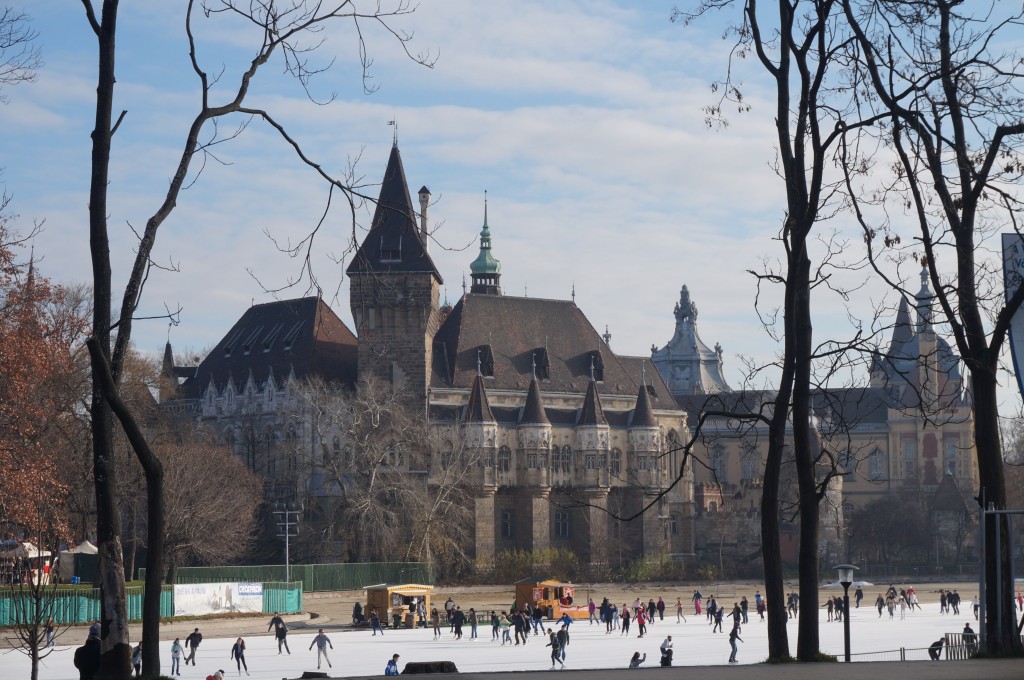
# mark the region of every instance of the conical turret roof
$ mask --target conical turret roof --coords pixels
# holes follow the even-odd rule
[[[648,427],[658,427],[658,423],[653,413],[650,401],[649,392],[647,385],[642,383],[639,390],[636,404],[633,413],[630,425],[631,428]]]
[[[525,405],[520,420],[520,425],[533,424],[551,424],[547,416],[544,409],[538,381],[535,375],[530,382]]]
[[[596,381],[592,378],[589,382],[588,387],[581,411],[578,425],[607,425],[608,423],[603,411]]]
[[[495,422],[486,393],[483,376],[478,374],[474,380],[465,413],[464,422]]]

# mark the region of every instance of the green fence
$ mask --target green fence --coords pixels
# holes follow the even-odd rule
[[[42,610],[60,624],[85,623],[100,620],[100,590],[96,588],[58,588],[52,590],[48,588],[44,590],[41,599]],[[35,611],[31,591],[14,588],[0,591],[0,626],[9,626],[14,624],[21,618],[32,618]],[[139,586],[126,587],[128,616],[130,621],[138,621],[142,619],[143,587]],[[161,595],[160,613],[162,617],[172,617],[174,612],[172,586],[164,586]]]
[[[58,588],[53,590],[47,589],[43,597],[43,617],[52,616],[57,623],[66,624],[86,623],[100,620],[100,591],[96,588]],[[263,612],[295,613],[302,611],[302,591],[300,582],[264,582],[263,599]],[[35,610],[30,591],[13,588],[0,590],[0,627],[13,626],[20,619],[31,620]],[[126,587],[128,619],[132,621],[142,620],[143,586]],[[163,585],[160,600],[160,616],[164,618],[174,617],[174,598],[173,585]]]
[[[304,592],[351,590],[382,583],[419,583],[430,585],[434,582],[432,564],[428,563],[413,562],[409,563],[355,563],[290,565],[290,577],[292,581],[301,581]],[[285,582],[285,565],[247,566],[185,567],[176,570],[176,583],[262,582],[266,583]],[[140,578],[144,578],[144,570],[140,570]]]

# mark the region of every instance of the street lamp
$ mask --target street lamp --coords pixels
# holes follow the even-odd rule
[[[858,567],[851,565],[845,564],[834,567],[837,571],[839,576],[839,581],[844,590],[844,600],[843,604],[845,663],[851,662],[850,643],[850,614],[848,590],[853,581],[854,572]]]
[[[298,536],[298,526],[299,516],[303,509],[302,505],[291,502],[286,503],[280,502],[274,502],[272,513],[275,517],[278,537],[283,537],[285,540],[286,582],[290,582],[290,536]]]

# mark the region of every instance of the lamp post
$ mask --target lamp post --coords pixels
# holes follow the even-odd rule
[[[301,513],[303,509],[302,505],[291,502],[285,503],[276,501],[273,505],[272,515],[274,513],[279,537],[284,537],[285,541],[286,582],[290,582],[290,537],[293,535],[298,536],[298,517]],[[295,531],[294,535],[292,532],[293,526]]]
[[[853,581],[854,572],[858,567],[851,565],[846,564],[833,567],[837,570],[839,577],[839,581],[844,590],[843,612],[844,626],[844,638],[845,662],[849,664],[851,660],[850,643],[850,614],[848,590]]]

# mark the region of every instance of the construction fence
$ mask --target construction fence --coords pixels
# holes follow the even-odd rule
[[[434,580],[432,564],[421,562],[379,562],[371,563],[302,564],[290,566],[287,571],[291,582],[301,582],[303,592],[339,591],[360,589],[366,586],[387,583],[419,583],[433,586]],[[176,570],[175,584],[234,582],[284,582],[287,568],[283,565],[257,565],[253,566],[231,566],[185,567]],[[140,578],[144,578],[144,568],[140,572]]]
[[[31,588],[12,588],[0,589],[0,627],[9,627],[21,622],[29,622],[53,618],[58,624],[65,625],[89,623],[100,620],[101,601],[99,588],[55,586],[42,589],[38,609]],[[302,611],[302,588],[300,583],[264,582],[263,587],[263,612],[296,613]],[[141,621],[143,605],[143,586],[131,586],[126,588],[128,617],[130,621]],[[160,601],[160,618],[173,618],[175,610],[173,585],[163,585]]]

